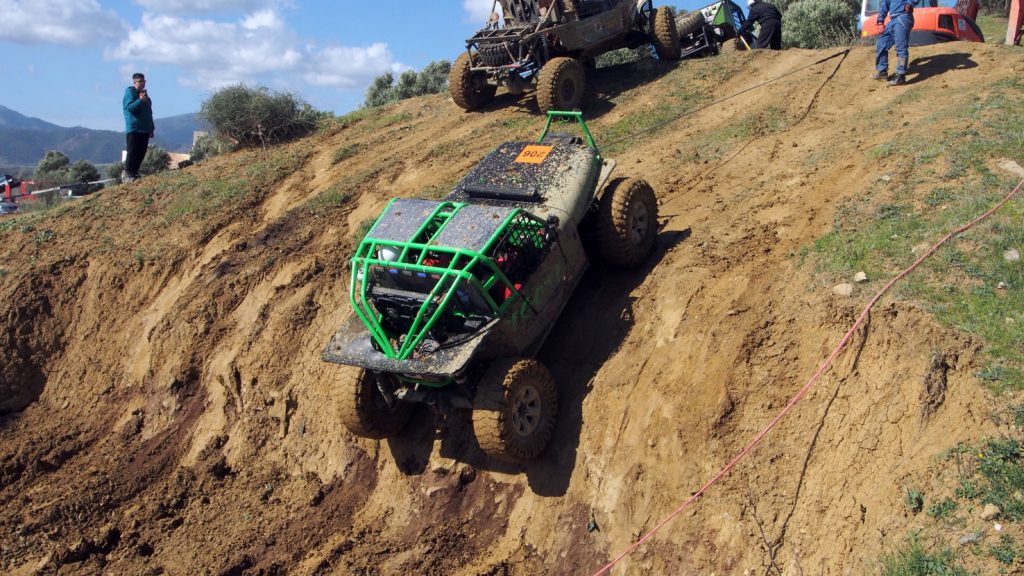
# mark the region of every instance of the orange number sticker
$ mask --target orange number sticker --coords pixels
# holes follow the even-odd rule
[[[549,154],[554,146],[527,145],[513,162],[518,163],[539,164],[543,162]]]

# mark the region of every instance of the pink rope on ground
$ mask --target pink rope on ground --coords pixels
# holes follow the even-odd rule
[[[687,508],[710,488],[731,472],[736,465],[750,453],[781,420],[811,389],[816,382],[828,369],[867,317],[870,311],[882,296],[888,292],[896,283],[914,270],[949,240],[973,227],[989,217],[1011,200],[1024,186],[1023,179],[1006,197],[992,208],[977,218],[948,234],[923,254],[911,265],[892,279],[874,295],[855,322],[829,356],[819,367],[813,375],[769,424],[763,429],[717,474],[674,511],[667,516],[632,545],[592,575],[601,576],[607,573],[624,558],[633,552],[673,519]]]

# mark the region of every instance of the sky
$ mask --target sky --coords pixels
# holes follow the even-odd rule
[[[420,70],[433,60],[454,59],[491,12],[491,0],[0,0],[0,104],[20,113],[62,126],[82,126],[95,129],[124,130],[120,101],[134,71],[145,74],[157,118],[200,111],[201,103],[220,87],[240,83],[291,92],[319,109],[342,114],[357,109],[372,79],[390,71],[396,76],[408,69]],[[669,4],[692,10],[714,0],[678,0]]]

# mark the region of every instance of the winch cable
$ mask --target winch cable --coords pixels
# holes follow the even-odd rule
[[[852,49],[848,48],[841,51],[785,73],[757,84],[725,97],[711,102],[702,106],[682,113],[651,126],[612,141],[606,144],[602,144],[602,148],[610,147],[625,141],[633,139],[641,135],[661,128],[686,117],[691,116],[732,99],[770,84],[809,68],[823,63],[838,57],[846,57]]]
[[[913,271],[948,241],[977,225],[991,216],[1016,196],[1024,185],[1023,179],[1014,189],[999,202],[985,213],[966,224],[949,233],[925,252],[907,268],[894,277],[882,288],[878,291],[865,307],[855,322],[828,357],[811,377],[776,416],[723,468],[688,499],[629,547],[592,575],[597,576],[605,575],[617,564],[651,538],[657,532],[686,509],[710,488],[726,476],[745,458],[812,388],[817,381],[831,366],[834,361],[866,319],[874,306],[895,284]]]

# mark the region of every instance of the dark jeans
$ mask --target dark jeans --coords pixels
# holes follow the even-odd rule
[[[760,22],[760,31],[758,37],[755,41],[754,48],[761,49],[781,50],[782,30],[781,22],[773,19]]]
[[[148,148],[150,133],[130,132],[126,134],[126,141],[127,151],[124,169],[127,174],[132,177],[138,177],[140,168]]]

